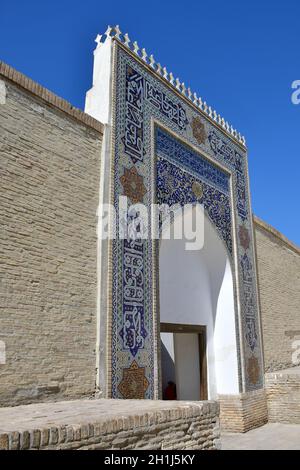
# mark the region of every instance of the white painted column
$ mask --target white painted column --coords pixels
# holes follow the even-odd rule
[[[112,118],[112,49],[112,38],[108,35],[104,43],[100,43],[100,39],[99,35],[96,40],[97,46],[94,52],[93,85],[91,89],[86,93],[85,112],[101,122],[104,126],[103,141],[102,141],[99,183],[99,204],[97,212],[98,219],[97,230],[97,326],[96,349],[96,388],[98,397],[109,397],[109,392],[107,389],[107,370],[106,366],[107,346],[107,321],[108,299],[107,295],[108,281],[107,277],[108,259],[108,240],[103,238],[102,234],[105,228],[103,224],[103,205],[109,203],[111,166],[111,140]]]

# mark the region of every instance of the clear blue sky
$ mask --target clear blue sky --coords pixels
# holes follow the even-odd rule
[[[201,96],[246,137],[249,150],[250,179],[254,213],[281,231],[294,242],[300,245],[299,199],[300,173],[300,105],[296,106],[291,103],[291,83],[300,78],[300,0],[239,0],[215,1],[191,0],[184,1],[172,0],[127,1],[75,0],[1,0],[0,55],[1,59],[78,107],[83,108],[85,92],[91,86],[94,39],[97,33],[105,32],[107,24],[117,24],[159,61]]]

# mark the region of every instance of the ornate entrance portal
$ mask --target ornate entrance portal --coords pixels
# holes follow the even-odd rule
[[[98,36],[94,59],[93,87],[87,94],[85,111],[105,124],[101,166],[99,222],[98,362],[98,385],[100,396],[119,398],[159,398],[162,390],[161,374],[160,323],[181,323],[193,325],[205,325],[207,329],[207,376],[209,397],[225,394],[235,395],[261,389],[263,385],[263,367],[251,207],[248,182],[247,153],[244,138],[211,108],[157,63],[116,27],[107,29],[105,42]],[[149,213],[153,204],[203,205],[205,216],[204,247],[198,252],[184,253],[179,239],[178,246],[159,244],[159,240],[150,236],[133,240],[120,237],[120,196],[126,196],[132,204],[144,204]],[[101,205],[108,203],[114,205],[115,217],[109,217],[110,237],[106,240],[102,235]],[[178,256],[185,268],[185,284],[178,266]],[[178,297],[180,291],[187,307],[185,313]],[[149,228],[153,228],[153,220],[149,217]]]

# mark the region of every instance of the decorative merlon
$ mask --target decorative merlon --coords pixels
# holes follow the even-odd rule
[[[156,62],[152,54],[148,55],[145,48],[140,48],[137,41],[132,42],[127,33],[123,34],[118,25],[111,27],[109,25],[104,35],[97,35],[95,41],[97,44],[97,49],[108,38],[113,38],[121,43],[134,54],[145,63],[159,76],[166,81],[176,90],[184,96],[212,120],[218,124],[222,129],[240,144],[246,147],[246,141],[244,136],[243,136],[235,129],[219,114],[204,101],[188,87],[177,78],[175,79],[172,72],[168,72],[166,67],[162,67],[160,63]]]

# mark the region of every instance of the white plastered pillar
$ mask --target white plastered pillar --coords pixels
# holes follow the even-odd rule
[[[104,43],[100,43],[101,37],[96,38],[97,46],[94,52],[93,79],[93,87],[86,93],[85,112],[101,122],[104,127],[101,151],[101,156],[99,182],[99,203],[97,213],[98,220],[97,225],[97,322],[96,345],[96,393],[98,397],[109,397],[109,392],[107,389],[107,332],[108,288],[107,272],[108,268],[108,239],[103,239],[102,235],[105,228],[103,225],[103,207],[110,202],[110,183],[111,167],[112,163],[111,152],[112,114],[112,85],[113,49],[112,38],[108,35]]]

